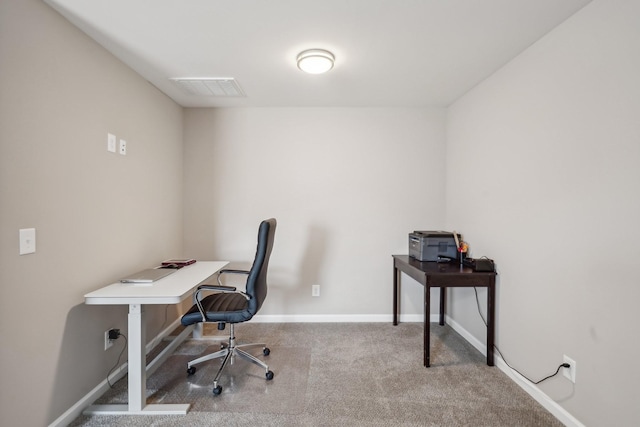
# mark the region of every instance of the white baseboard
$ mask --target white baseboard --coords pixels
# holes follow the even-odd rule
[[[251,321],[258,323],[349,323],[360,323],[364,322],[373,323],[379,323],[392,322],[393,318],[391,314],[380,315],[368,314],[359,314],[355,315],[345,314],[333,314],[329,315],[257,315],[253,317]],[[420,314],[410,314],[404,315],[400,314],[400,322],[422,322],[424,317]],[[432,314],[430,318],[432,322],[437,322],[439,318],[437,314],[435,315]]]
[[[567,427],[587,427],[536,386],[527,380],[519,374],[511,369],[500,356],[496,354],[495,357],[496,366],[502,371],[546,409]]]
[[[499,354],[495,353],[494,357],[496,366],[567,427],[586,427],[582,423],[536,386],[514,371],[506,364]],[[339,315],[255,315],[252,320],[257,323],[355,323],[362,322],[378,323],[392,322],[392,315],[376,315],[372,314],[352,315],[345,314]],[[110,389],[106,378],[85,396],[52,423],[48,427],[64,427],[81,415],[82,411]],[[446,316],[446,322],[459,334],[484,355],[486,355],[486,345],[448,316]],[[178,319],[166,328],[147,345],[147,354],[161,340],[168,336],[180,324]],[[109,382],[115,382],[124,376],[127,371],[127,362],[116,369],[109,378]],[[400,316],[400,322],[423,322],[423,314],[406,314]],[[430,322],[439,322],[439,314],[431,314]]]
[[[68,425],[83,413],[82,412],[96,400],[109,390],[109,382],[113,384],[126,375],[128,368],[127,361],[117,368],[114,371],[109,377],[101,382],[82,398],[49,425],[49,427],[63,427]]]
[[[494,352],[494,359],[495,365],[517,384],[521,388],[525,391],[567,427],[586,427],[582,423],[536,386],[519,374],[511,369],[497,352]],[[486,344],[478,340],[459,324],[446,315],[446,321],[451,327],[486,357]]]

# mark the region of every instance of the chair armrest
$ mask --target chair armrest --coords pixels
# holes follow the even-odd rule
[[[204,290],[209,290],[213,291],[217,290],[222,291],[229,291],[231,292],[236,291],[236,287],[219,284],[218,285],[204,284],[197,287],[197,291]]]
[[[201,299],[200,295],[202,291],[217,291],[227,293],[233,293],[237,292],[236,287],[228,286],[220,284],[216,285],[208,284],[203,284],[198,286],[195,292],[195,298],[197,303],[199,307],[201,307],[199,302]]]
[[[248,270],[230,269],[223,269],[219,271],[219,275],[224,273],[237,274],[249,274],[249,272]]]
[[[204,308],[202,305],[200,295],[202,291],[217,291],[223,293],[233,293],[241,295],[248,300],[251,298],[244,292],[236,290],[236,287],[219,284],[217,285],[204,284],[198,286],[195,292],[195,302],[202,317],[202,321],[206,323],[206,316]]]

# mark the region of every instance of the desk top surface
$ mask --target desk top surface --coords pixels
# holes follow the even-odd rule
[[[116,282],[85,295],[85,304],[108,305],[153,304],[175,304],[180,302],[191,294],[195,287],[227,265],[227,261],[199,261],[191,265],[186,266],[169,275],[150,284],[136,284]]]
[[[496,272],[474,272],[472,268],[460,265],[459,262],[442,263],[430,261],[426,261],[422,262],[407,255],[393,255],[394,259],[400,262],[424,273],[431,275],[465,274],[482,275],[496,275]]]

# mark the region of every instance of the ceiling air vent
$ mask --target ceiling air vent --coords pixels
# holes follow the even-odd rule
[[[235,79],[231,78],[177,78],[171,80],[184,90],[191,94],[203,96],[230,97],[243,97],[244,94]]]

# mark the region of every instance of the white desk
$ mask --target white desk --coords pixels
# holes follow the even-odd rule
[[[229,262],[219,261],[199,261],[150,284],[142,285],[115,283],[85,295],[85,304],[96,305],[129,305],[128,324],[128,405],[92,405],[83,412],[87,414],[101,414],[105,415],[122,414],[137,414],[141,415],[162,414],[187,414],[190,404],[146,404],[146,356],[145,317],[144,304],[176,304],[191,296],[197,285],[226,266]]]

